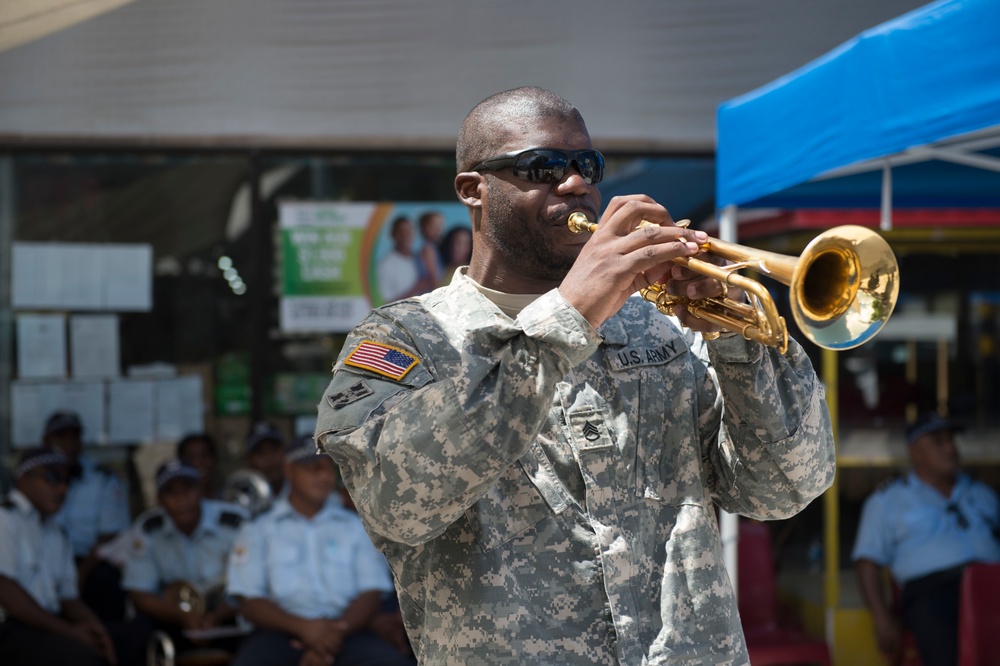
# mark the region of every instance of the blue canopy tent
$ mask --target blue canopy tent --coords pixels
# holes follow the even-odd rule
[[[904,208],[1000,208],[1000,3],[996,0],[939,0],[864,32],[820,58],[760,88],[719,105],[717,117],[716,204],[721,211],[720,234],[724,240],[736,240],[738,208],[848,208],[881,210],[881,229],[891,230],[893,208],[902,219]],[[838,491],[836,486],[824,496],[826,559],[822,603],[827,637],[837,652],[840,623]],[[837,367],[834,352],[824,350],[823,372],[829,395],[836,395]],[[836,402],[831,407],[836,424]]]
[[[883,228],[888,228],[890,208],[1000,207],[1000,3],[995,0],[940,0],[869,30],[809,64],[754,91],[723,103],[718,110],[716,197],[718,207],[818,208],[883,207]]]

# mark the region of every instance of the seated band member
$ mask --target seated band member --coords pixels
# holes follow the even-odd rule
[[[102,557],[101,548],[129,527],[131,517],[127,488],[122,476],[84,452],[83,437],[83,424],[78,414],[68,411],[56,411],[47,419],[43,434],[43,445],[60,451],[68,457],[71,465],[70,483],[63,506],[54,518],[67,534],[74,550],[82,599],[104,620],[121,620],[125,614],[125,595],[121,587],[121,571],[114,558]]]
[[[176,450],[176,457],[186,462],[199,471],[200,477],[200,486],[202,496],[207,499],[221,499],[221,493],[217,481],[218,459],[218,451],[214,438],[206,432],[192,433],[185,436],[178,442]]]
[[[0,510],[0,604],[6,619],[0,626],[0,662],[6,666],[46,664],[116,664],[116,652],[109,634],[95,614],[78,598],[77,574],[70,542],[61,528],[52,518],[64,501],[70,476],[70,460],[60,452],[45,447],[25,452],[15,470],[15,487],[3,501]]]
[[[271,488],[271,497],[287,496],[287,490],[284,475],[284,433],[275,425],[266,421],[258,421],[252,427],[246,439],[246,463],[249,468],[261,474],[267,481]]]
[[[235,619],[236,608],[224,598],[225,566],[236,534],[246,518],[246,512],[236,505],[202,498],[199,471],[177,458],[160,466],[155,477],[158,505],[138,518],[133,531],[133,544],[126,562],[123,586],[129,593],[137,611],[150,617],[176,639],[182,629],[206,629],[229,623]],[[178,597],[185,589],[195,596],[186,600]]]
[[[232,666],[271,666],[307,664],[386,664],[413,664],[411,660],[367,629],[393,585],[382,557],[373,547],[356,515],[328,499],[338,484],[337,469],[329,457],[317,454],[314,442],[307,436],[297,440],[286,450],[285,474],[290,493],[243,528],[231,553],[228,577],[228,592],[240,599],[240,613],[257,629],[243,641]]]

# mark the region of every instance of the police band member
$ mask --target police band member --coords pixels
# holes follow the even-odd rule
[[[83,425],[78,414],[70,411],[57,411],[47,419],[43,434],[43,445],[59,450],[67,456],[71,465],[70,483],[65,503],[55,518],[69,536],[77,564],[83,599],[105,620],[121,620],[125,611],[125,596],[120,585],[121,572],[117,564],[101,556],[99,549],[129,527],[131,516],[125,483],[117,473],[102,465],[83,451]]]
[[[133,542],[125,567],[123,586],[128,592],[137,611],[148,615],[163,628],[174,629],[172,635],[177,639],[179,629],[200,630],[234,622],[236,609],[224,596],[225,571],[230,550],[238,530],[246,518],[246,511],[236,505],[201,497],[200,473],[186,462],[175,459],[164,463],[158,468],[155,478],[158,505],[138,518],[133,529]]]
[[[49,448],[39,448],[24,452],[15,470],[15,487],[3,501],[0,510],[0,599],[4,620],[0,627],[0,662],[6,666],[46,664],[66,664],[83,665],[116,663],[116,652],[108,632],[94,613],[78,598],[77,575],[71,544],[62,529],[53,519],[66,497],[70,474],[70,461],[63,453]]]
[[[668,211],[647,196],[612,198],[594,235],[570,233],[566,218],[578,211],[597,221],[604,164],[578,111],[563,98],[541,88],[521,88],[489,97],[467,115],[458,138],[456,192],[469,211],[473,234],[472,259],[445,288],[376,309],[348,336],[319,409],[317,438],[337,463],[369,534],[391,564],[409,637],[421,664],[746,664],[748,657],[734,595],[723,559],[714,506],[760,519],[791,517],[833,482],[835,464],[832,432],[822,387],[803,349],[792,339],[786,355],[736,335],[713,336],[719,329],[678,307],[674,319],[632,294],[658,280],[672,294],[699,298],[721,295],[724,286],[670,262],[698,254],[706,234],[674,225]]]
[[[287,496],[287,492],[284,473],[284,454],[285,446],[284,434],[277,426],[267,421],[259,421],[254,423],[246,439],[246,461],[249,468],[261,474],[267,481],[271,488],[271,497]]]
[[[892,664],[901,656],[903,626],[912,632],[923,666],[948,666],[958,663],[960,590],[963,571],[969,562],[1000,562],[1000,501],[994,489],[963,472],[955,436],[957,424],[934,413],[923,414],[907,429],[906,438],[911,469],[908,474],[882,487],[865,500],[853,553],[859,586],[866,605],[871,611],[877,644]],[[901,590],[899,615],[886,603],[882,585],[886,569]]]
[[[295,439],[285,453],[285,473],[289,496],[277,500],[272,507],[243,528],[233,548],[228,573],[228,593],[239,598],[241,614],[256,627],[254,632],[245,639],[233,661],[233,666],[268,666],[342,663],[379,665],[413,664],[411,660],[367,629],[393,586],[383,557],[374,549],[356,514],[328,500],[338,483],[337,469],[328,456],[318,454],[311,436]]]

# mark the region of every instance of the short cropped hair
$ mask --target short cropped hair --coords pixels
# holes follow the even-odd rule
[[[578,110],[564,98],[548,90],[534,86],[526,86],[494,94],[476,105],[464,119],[459,135],[456,150],[456,164],[458,172],[468,171],[481,162],[496,155],[511,133],[527,123],[542,118],[560,118],[582,123],[583,119]]]

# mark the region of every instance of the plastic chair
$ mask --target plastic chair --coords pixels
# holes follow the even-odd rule
[[[1000,651],[996,650],[1000,634],[1000,564],[972,563],[965,568],[962,580],[959,613],[959,651],[958,662],[959,666],[1000,666]]]
[[[778,599],[770,532],[765,524],[741,518],[739,530],[738,561],[738,605],[751,663],[756,666],[811,664],[830,666],[831,662],[828,646],[825,642],[808,636],[800,628],[781,623],[778,617]]]

